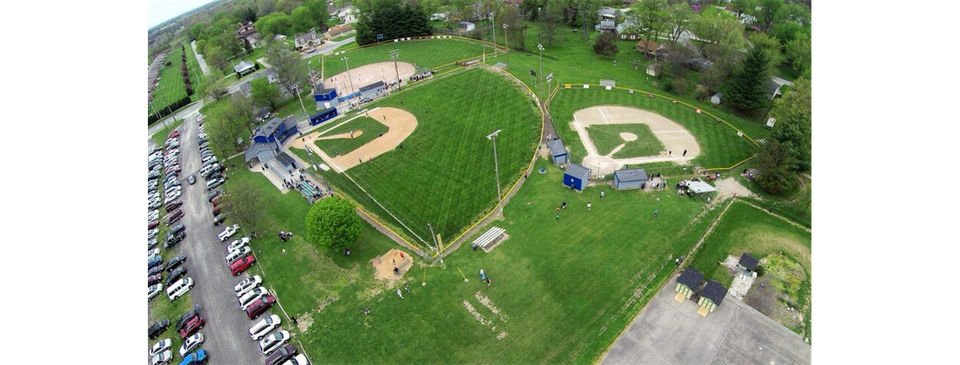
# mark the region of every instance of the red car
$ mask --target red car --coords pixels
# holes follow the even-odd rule
[[[204,320],[198,315],[196,315],[187,322],[179,332],[182,339],[184,339],[192,335],[198,331],[202,328],[204,324]]]
[[[253,265],[257,261],[253,255],[248,255],[230,264],[231,274],[235,276],[240,274]]]
[[[219,215],[221,211],[219,207],[215,205],[212,211],[212,215],[215,216]]]
[[[179,137],[180,134],[179,133],[176,129],[169,134],[168,139],[173,138]]]
[[[162,279],[162,278],[161,274],[155,274],[157,275],[152,275],[148,276],[148,286],[153,285],[159,283]]]
[[[181,219],[184,215],[183,211],[178,209],[169,214],[167,218],[167,223],[170,224],[174,223]]]
[[[148,222],[148,230],[157,228],[159,224],[159,220],[155,220]]]
[[[256,318],[270,308],[275,302],[275,297],[269,294],[266,294],[252,303],[252,304],[247,307],[246,313],[251,320]]]

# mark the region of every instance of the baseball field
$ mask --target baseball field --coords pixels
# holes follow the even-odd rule
[[[456,61],[479,56],[483,53],[483,43],[461,39],[430,39],[428,40],[414,40],[391,43],[370,47],[354,49],[341,54],[327,55],[323,61],[323,73],[326,78],[347,71],[347,63],[351,69],[374,63],[391,61],[391,51],[396,50],[400,53],[396,61],[412,64],[418,67],[434,68],[442,65],[454,63]],[[309,58],[309,65],[311,69],[320,69],[321,64],[320,56]],[[488,45],[487,52],[491,52],[492,48]],[[342,61],[343,57],[348,57],[347,62]]]

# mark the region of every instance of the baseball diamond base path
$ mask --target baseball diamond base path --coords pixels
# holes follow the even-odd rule
[[[653,112],[631,107],[605,105],[582,109],[575,112],[571,124],[572,128],[576,130],[587,152],[587,156],[582,161],[583,166],[591,169],[595,175],[603,175],[610,174],[628,164],[637,164],[668,161],[683,162],[689,161],[697,157],[700,152],[700,147],[692,134],[677,123]],[[587,126],[601,124],[647,124],[651,131],[662,143],[665,149],[673,153],[664,152],[656,156],[642,156],[627,158],[610,158],[619,148],[607,155],[601,155],[591,139],[587,130]],[[685,149],[687,154],[682,156]]]
[[[328,137],[322,134],[326,132],[312,133],[299,139],[295,139],[290,146],[297,148],[309,148],[338,173],[345,171],[361,163],[366,163],[380,155],[395,149],[407,138],[413,133],[417,126],[417,121],[414,115],[404,110],[390,107],[378,107],[358,116],[368,116],[387,126],[389,130],[381,136],[344,155],[333,157],[329,156],[313,143],[317,139]],[[355,119],[356,117],[327,130],[332,130]]]
[[[400,80],[405,80],[416,73],[415,67],[409,63],[401,62],[396,62],[396,68],[393,62],[379,62],[358,67],[327,78],[323,83],[324,88],[333,88],[337,90],[338,95],[348,95],[352,92],[358,92],[361,87],[371,84],[377,81],[382,81],[386,84],[389,84],[397,79],[397,73],[399,72]],[[352,76],[353,86],[347,83]]]

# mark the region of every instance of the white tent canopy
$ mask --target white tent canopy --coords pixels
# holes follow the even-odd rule
[[[717,191],[717,189],[703,181],[687,181],[687,188],[689,192],[697,194],[708,193]]]

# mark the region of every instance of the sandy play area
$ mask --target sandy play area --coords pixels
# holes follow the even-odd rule
[[[336,157],[330,157],[312,142],[318,139],[350,138],[349,133],[334,135],[326,135],[322,133],[311,133],[301,138],[292,140],[290,146],[296,148],[309,148],[320,157],[337,172],[343,172],[361,163],[367,163],[384,153],[394,150],[408,137],[413,133],[417,126],[417,121],[413,114],[398,108],[385,107],[376,108],[358,116],[368,116],[386,125],[390,129],[381,136],[346,154]],[[355,117],[327,129],[332,130],[344,124],[350,123]]]
[[[415,67],[409,63],[397,62],[396,69],[393,62],[381,62],[350,69],[349,74],[353,79],[352,89],[348,82],[348,72],[344,72],[327,78],[322,85],[326,88],[336,88],[338,95],[349,95],[351,91],[356,92],[362,87],[373,83],[377,81],[382,81],[388,85],[396,80],[398,71],[401,80],[406,80],[416,72]]]
[[[375,269],[376,278],[382,280],[396,280],[401,278],[413,265],[413,260],[409,255],[398,249],[392,249],[386,253],[371,260],[371,264]],[[394,268],[399,269],[399,274],[394,272]]]
[[[584,166],[591,169],[595,174],[604,175],[609,174],[627,164],[637,164],[653,162],[670,161],[684,162],[696,158],[700,152],[700,148],[694,136],[677,123],[658,114],[640,109],[620,106],[597,106],[575,111],[571,125],[578,134],[588,154],[583,161]],[[607,155],[600,155],[587,130],[587,126],[602,124],[633,124],[646,124],[654,135],[660,140],[666,150],[673,153],[664,152],[657,156],[642,156],[627,158],[610,158],[619,148]],[[630,133],[622,133],[621,137],[626,141],[636,140],[637,136]],[[686,155],[682,156],[685,149]]]

